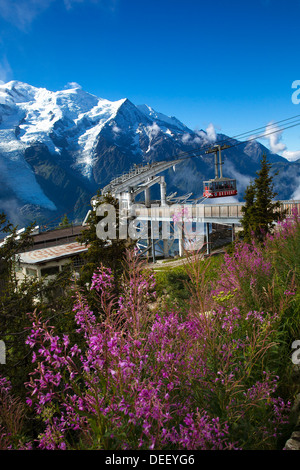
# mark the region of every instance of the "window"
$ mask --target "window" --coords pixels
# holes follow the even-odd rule
[[[78,268],[82,267],[85,263],[85,260],[79,256],[77,256],[72,258],[72,264],[74,268]]]
[[[57,274],[59,271],[59,267],[57,266],[53,266],[51,267],[42,268],[41,271],[41,275],[43,276],[48,275],[48,276]]]
[[[35,269],[30,268],[26,268],[26,274],[29,276],[37,277],[37,270]]]

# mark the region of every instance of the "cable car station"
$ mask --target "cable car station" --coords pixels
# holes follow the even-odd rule
[[[229,146],[216,145],[205,153],[215,154],[215,178],[204,182],[202,198],[191,199],[192,193],[183,196],[175,197],[176,193],[167,196],[165,177],[158,175],[167,169],[176,166],[187,158],[179,158],[175,160],[149,163],[145,166],[137,165],[129,172],[116,178],[101,190],[102,197],[108,194],[119,200],[120,211],[129,224],[133,218],[142,226],[141,233],[141,240],[137,241],[141,252],[146,253],[151,252],[154,260],[156,251],[166,257],[174,255],[174,241],[177,237],[179,257],[183,254],[184,246],[184,237],[178,236],[178,219],[178,215],[181,224],[188,223],[197,225],[197,230],[192,232],[197,242],[204,244],[204,227],[207,244],[209,248],[209,225],[215,220],[210,213],[209,222],[205,222],[205,214],[210,206],[202,204],[206,199],[227,197],[237,195],[236,179],[223,177],[221,151]],[[234,225],[239,223],[240,214],[229,213],[220,224],[227,223],[231,228],[234,237]],[[150,188],[155,184],[160,184],[160,200],[150,200]],[[136,196],[144,192],[144,201],[135,201]],[[98,205],[95,197],[94,199],[94,206]],[[151,234],[155,225],[155,235]],[[198,231],[201,223],[202,230]],[[218,213],[220,217],[220,208]],[[167,223],[169,226],[165,229]]]

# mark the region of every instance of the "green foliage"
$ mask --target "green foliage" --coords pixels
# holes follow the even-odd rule
[[[123,260],[127,248],[133,247],[133,243],[128,240],[120,239],[118,235],[119,233],[119,202],[110,195],[103,197],[97,194],[98,205],[105,203],[114,206],[116,213],[116,239],[110,240],[102,240],[97,235],[97,225],[107,214],[106,212],[103,217],[97,216],[96,212],[96,208],[91,210],[87,223],[87,227],[78,238],[79,242],[88,246],[88,251],[82,255],[85,263],[80,273],[80,281],[81,285],[85,285],[91,282],[92,275],[101,263],[105,266],[111,268],[114,275],[117,279],[121,276],[123,269]]]
[[[279,389],[282,397],[290,399],[300,392],[299,383],[295,382],[294,369],[291,359],[291,346],[293,341],[300,338],[300,295],[299,291],[300,275],[300,218],[296,215],[280,223],[273,234],[267,234],[264,242],[252,240],[251,244],[240,242],[236,243],[232,253],[225,255],[225,262],[221,270],[221,276],[217,284],[219,286],[214,297],[216,301],[227,309],[237,307],[242,311],[255,311],[271,313],[278,316],[276,331],[276,339],[277,349],[273,349],[272,368],[281,379]],[[271,357],[266,366],[271,367]]]
[[[61,222],[60,222],[58,227],[56,228],[58,229],[70,227],[72,226],[72,224],[69,220],[66,213],[65,215],[64,213],[64,215],[61,220]]]
[[[11,224],[7,219],[3,212],[0,216],[0,233],[2,232],[3,237],[5,237],[5,241],[0,248],[1,274],[1,280],[8,279],[12,275],[14,271],[14,267],[18,260],[18,253],[23,250],[29,247],[31,243],[30,235],[35,224],[34,222],[27,227],[22,233],[18,234],[18,227]]]
[[[56,276],[44,280],[42,287],[41,298],[37,307],[43,314],[45,319],[51,318],[51,320],[61,335],[67,331],[70,333],[71,338],[75,337],[75,326],[73,309],[74,301],[74,290],[77,281],[74,275],[72,264],[70,263],[65,265],[63,270],[59,272]]]
[[[188,309],[191,290],[195,288],[194,282],[199,271],[205,273],[204,278],[200,281],[207,286],[211,285],[218,276],[220,267],[223,259],[222,255],[214,256],[207,259],[202,257],[192,257],[188,256],[187,260],[181,266],[173,267],[165,267],[155,272],[156,284],[156,290],[159,298],[163,297],[167,305],[176,305],[181,308]]]
[[[183,266],[179,266],[174,268],[169,268],[158,271],[155,273],[156,285],[156,290],[159,298],[164,297],[167,302],[171,305],[175,303],[181,306],[185,306],[187,301],[189,297],[189,292],[187,284],[189,281],[189,277],[184,267]]]
[[[67,269],[60,273],[54,278],[46,281],[28,276],[21,281],[17,279],[16,270],[18,263],[18,253],[30,248],[32,243],[31,232],[34,224],[29,225],[22,234],[17,234],[18,227],[14,227],[7,220],[4,214],[0,214],[1,231],[8,237],[0,248],[0,339],[4,341],[6,346],[6,365],[0,365],[0,373],[4,372],[10,379],[15,390],[23,390],[23,384],[28,378],[28,373],[31,369],[31,361],[29,355],[29,348],[24,344],[30,325],[28,314],[36,309],[42,312],[45,320],[51,318],[60,333],[74,330],[73,306],[72,271]]]
[[[282,316],[281,328],[286,334],[290,341],[300,338],[300,308],[299,304],[300,296],[299,288],[300,282],[300,223],[299,218],[296,214],[292,219],[288,220],[281,224],[278,233],[268,239],[266,245],[266,255],[271,261],[274,268],[274,294],[276,297],[276,304],[280,306],[280,311],[285,313]]]
[[[267,234],[271,232],[274,226],[274,221],[282,220],[285,214],[279,213],[280,203],[279,201],[274,202],[274,198],[278,194],[274,192],[273,185],[273,176],[270,175],[271,165],[267,160],[266,155],[262,155],[261,166],[253,183],[251,181],[244,194],[245,204],[242,209],[243,215],[241,222],[243,229],[243,234],[245,242],[250,242],[253,237],[259,241],[263,241]]]
[[[78,282],[78,286],[85,294],[92,310],[101,314],[99,310],[99,300],[94,290],[90,291],[89,288],[94,272],[102,265],[111,269],[115,280],[115,294],[119,289],[119,284],[124,270],[123,265],[126,250],[134,245],[129,239],[119,239],[119,202],[110,195],[103,197],[98,192],[97,197],[98,205],[103,204],[108,204],[114,207],[116,216],[116,238],[112,240],[102,240],[97,235],[97,224],[108,215],[106,211],[101,217],[96,214],[96,207],[92,209],[87,221],[87,227],[81,233],[77,240],[81,243],[88,247],[87,251],[80,256],[84,259],[84,264],[80,270]]]
[[[244,196],[245,204],[242,209],[243,215],[241,222],[243,229],[243,236],[245,241],[249,241],[251,240],[254,222],[255,212],[255,190],[254,183],[250,182],[249,186],[246,188]]]
[[[270,399],[264,395],[264,377],[270,373],[270,377],[279,376],[277,391],[283,399],[292,401],[299,391],[299,383],[295,383],[291,353],[291,341],[300,338],[300,224],[298,216],[281,224],[273,235],[266,235],[263,244],[259,237],[250,244],[241,242],[234,245],[228,254],[208,257],[188,255],[183,265],[173,268],[167,265],[155,273],[157,298],[163,302],[152,306],[160,323],[156,325],[158,334],[166,341],[162,328],[169,315],[168,308],[176,310],[182,321],[193,318],[191,325],[197,325],[204,332],[192,338],[187,328],[169,320],[174,327],[174,341],[166,342],[164,348],[153,349],[153,369],[160,379],[167,365],[154,360],[156,356],[164,351],[167,358],[190,344],[178,363],[182,365],[180,386],[176,392],[176,402],[184,402],[191,383],[191,402],[198,408],[203,408],[214,417],[218,416],[230,425],[230,437],[242,443],[245,449],[262,449],[276,446],[276,439],[264,443],[261,438],[265,424],[272,430],[273,425],[270,421]],[[9,261],[4,266],[5,287],[0,294],[0,339],[4,339],[7,346],[8,362],[5,367],[0,366],[0,372],[10,378],[13,384],[14,393],[20,398],[24,398],[23,384],[28,378],[32,365],[24,342],[29,324],[27,314],[36,307],[41,311],[43,320],[50,319],[58,335],[68,334],[72,345],[76,340],[74,315],[72,311],[74,286],[83,291],[83,284],[74,279],[71,264],[55,278],[42,285],[37,280],[27,279],[21,284],[16,283],[11,256],[17,254],[21,241],[16,239],[16,232],[3,218],[3,224],[8,233],[13,234],[7,246],[1,250],[2,259]],[[96,236],[95,224],[98,220],[93,212],[90,219],[95,221],[89,226],[85,235],[91,250],[86,259],[94,269],[101,262],[112,268],[117,282],[125,274],[134,280],[137,294],[143,284],[135,278],[134,269],[126,270],[123,266],[121,257],[127,243],[107,247]],[[109,447],[111,432],[110,424],[114,419],[114,409],[102,424],[97,421],[93,430],[96,437],[103,434]],[[94,289],[88,297],[89,306],[99,320],[99,296],[93,296]],[[133,292],[131,287],[124,290],[125,296],[122,305],[130,310]],[[133,302],[139,315],[144,319],[145,315],[140,303]],[[198,375],[202,364],[199,358],[205,359],[205,378]],[[31,420],[29,433],[36,434],[37,421]],[[127,427],[120,428],[120,442],[126,438]],[[251,397],[254,389],[258,395],[255,404],[244,397]],[[174,365],[173,355],[168,364]],[[104,380],[105,376],[99,376],[99,383]],[[150,273],[144,265],[143,272]],[[88,444],[81,442],[82,449]],[[104,298],[109,290],[104,289]]]
[[[0,339],[5,341],[6,349],[6,365],[0,365],[0,374],[5,367],[13,384],[17,389],[22,386],[27,371],[30,365],[29,351],[25,344],[25,340],[27,332],[25,328],[30,326],[27,316],[27,313],[34,310],[35,306],[35,300],[39,295],[41,287],[39,282],[30,278],[26,278],[22,283],[18,283],[14,268],[18,265],[18,253],[29,247],[31,242],[30,233],[34,225],[32,223],[22,234],[17,234],[18,228],[13,226],[7,220],[5,214],[0,214],[0,232],[6,235],[5,241],[0,248],[1,271],[0,276]]]

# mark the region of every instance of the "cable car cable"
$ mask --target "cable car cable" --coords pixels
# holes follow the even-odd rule
[[[203,156],[203,151],[207,150],[211,148],[212,144],[208,144],[200,148],[180,153],[173,159],[180,159],[180,156],[182,156],[182,160]],[[281,132],[287,129],[295,127],[300,125],[300,119],[299,122],[294,123],[288,127],[278,128],[273,131],[269,133],[265,133],[265,132],[261,135],[256,136],[246,141],[246,143],[261,138],[267,137],[269,135],[279,132]],[[228,142],[230,140],[234,140],[238,137],[247,136],[245,135],[250,134],[256,131],[267,127],[268,125],[262,126],[258,128],[224,139],[215,142],[214,145],[219,145],[222,143]],[[269,124],[271,127],[284,122],[290,121],[297,118],[300,118],[300,114],[292,117],[288,118]],[[69,212],[65,212],[56,217],[50,219],[41,225],[45,226],[51,222],[53,222],[63,215],[72,212],[71,209]],[[232,148],[241,145],[245,143],[245,141],[241,141],[231,145],[227,149]],[[196,152],[201,152],[200,154],[194,155],[187,155]],[[83,203],[79,207],[86,205],[88,203]]]
[[[242,137],[246,135],[247,134],[252,134],[252,133],[264,128],[266,128],[269,126],[273,127],[274,126],[278,125],[280,123],[292,120],[293,119],[299,119],[300,117],[300,115],[298,115],[288,118],[275,122],[271,122],[268,124],[244,133],[229,137],[229,139],[235,139],[238,137]],[[224,141],[226,141],[225,138]]]
[[[238,137],[242,137],[257,131],[258,130],[263,129],[269,126],[273,127],[281,123],[295,119],[300,119],[300,115],[295,115],[295,116],[288,118],[272,123],[266,125],[237,135],[216,141],[214,144],[217,145],[227,142],[230,140],[234,140]],[[192,149],[188,151],[184,152],[181,152],[174,157],[175,158],[180,158],[181,155],[183,157],[198,151],[203,151],[212,147],[212,143],[205,145],[198,149]],[[252,139],[255,140],[259,138],[263,138],[264,136],[269,135],[264,132],[264,134],[260,136],[256,136]],[[278,132],[285,130],[285,128],[279,128],[275,131]]]
[[[245,141],[238,142],[229,146],[228,149],[231,148],[244,144],[247,142],[250,142],[254,140],[258,140],[259,138],[263,138],[276,133],[281,132],[287,129],[295,127],[299,125],[300,125],[300,119],[299,122],[295,123],[292,125],[286,127],[280,128],[277,129],[271,132],[261,134]],[[201,152],[200,154],[194,155],[189,155],[189,156],[184,153],[182,159],[183,160],[191,158],[199,157],[200,156],[204,156],[203,151],[206,147],[202,148],[196,149],[192,152]],[[217,141],[214,145],[218,145],[223,142],[228,142],[229,139],[225,139],[221,141]],[[212,147],[210,146],[212,145],[208,146],[207,145],[207,149]],[[178,154],[178,158],[179,156],[183,154]]]

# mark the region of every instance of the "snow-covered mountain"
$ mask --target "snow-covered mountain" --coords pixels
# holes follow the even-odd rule
[[[134,163],[172,159],[182,152],[189,151],[227,137],[215,134],[212,127],[204,131],[193,131],[174,117],[169,117],[154,110],[148,105],[135,105],[125,98],[114,102],[87,93],[74,83],[59,91],[54,92],[16,81],[0,85],[0,211],[5,211],[11,221],[22,225],[34,220],[38,222],[58,218],[68,212],[71,219],[83,217],[87,210],[91,196],[116,176],[130,169]],[[279,175],[276,183],[281,192],[278,197],[289,198],[298,186],[299,165],[296,161],[291,173],[291,163],[277,155],[273,155],[258,142],[253,141],[230,149],[225,154],[224,174],[238,178],[241,194],[259,166],[259,158],[264,150],[269,156],[269,160],[293,177],[288,186]],[[211,155],[188,160],[180,165],[180,171],[169,170],[166,174],[169,192],[177,191],[178,195],[192,191],[196,197],[201,194],[203,179],[214,176],[213,161]]]

